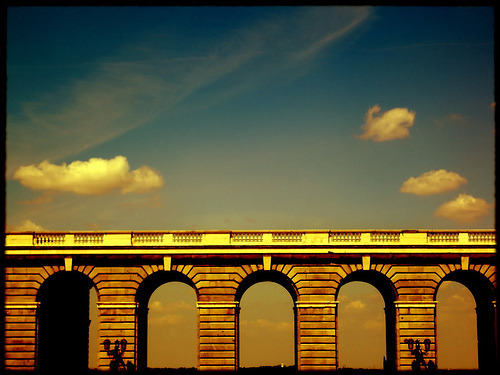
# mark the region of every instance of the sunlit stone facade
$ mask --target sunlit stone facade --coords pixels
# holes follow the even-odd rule
[[[438,286],[445,280],[459,281],[471,290],[477,305],[479,366],[484,369],[494,363],[496,348],[495,324],[496,306],[495,232],[490,230],[474,231],[318,231],[203,231],[12,233],[6,235],[5,368],[31,370],[52,365],[86,367],[88,328],[88,290],[93,287],[97,290],[99,318],[99,368],[107,369],[111,360],[103,346],[104,340],[128,340],[123,359],[141,369],[147,366],[147,301],[156,288],[169,281],[180,281],[192,286],[197,295],[199,352],[197,365],[200,370],[236,370],[239,365],[239,303],[244,292],[259,281],[273,281],[285,287],[294,301],[295,319],[295,357],[298,370],[334,370],[338,368],[337,334],[337,298],[340,287],[349,281],[365,281],[375,286],[384,297],[386,317],[387,366],[400,370],[411,370],[412,357],[407,340],[430,340],[430,347],[424,359],[440,364],[436,354],[436,295]],[[82,354],[75,354],[73,343],[65,353],[64,346],[67,341],[80,345]]]

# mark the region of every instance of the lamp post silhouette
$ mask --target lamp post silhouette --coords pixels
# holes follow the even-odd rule
[[[122,357],[125,351],[126,351],[127,341],[125,338],[120,341],[116,339],[114,349],[110,349],[111,347],[111,343],[109,339],[103,341],[105,351],[106,351],[108,356],[113,357],[110,363],[110,368],[112,372],[118,371],[120,364],[126,371],[126,367]]]
[[[430,349],[431,343],[430,339],[426,338],[424,341],[424,349],[422,350],[419,338],[415,340],[411,339],[405,339],[404,341],[407,345],[412,355],[415,356],[415,360],[412,363],[412,371],[420,371],[422,365],[425,370],[435,370],[436,366],[432,360],[430,360],[426,363],[424,357]]]

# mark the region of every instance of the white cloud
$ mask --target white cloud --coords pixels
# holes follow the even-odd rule
[[[409,128],[413,125],[415,118],[415,112],[410,111],[406,108],[395,108],[376,116],[374,116],[382,110],[378,104],[369,109],[365,116],[365,123],[362,127],[364,133],[358,137],[366,140],[371,139],[377,142],[389,141],[391,140],[409,137]]]
[[[120,189],[122,194],[131,193],[146,193],[157,189],[163,186],[163,177],[149,167],[143,166],[131,172],[127,159],[121,155],[111,159],[92,158],[87,161],[75,161],[70,164],[55,165],[45,161],[37,165],[22,166],[15,171],[14,176],[22,185],[34,190],[70,192],[85,195],[95,195],[108,193],[116,189]]]
[[[467,180],[455,172],[450,172],[443,169],[427,172],[417,177],[411,177],[401,185],[400,192],[418,195],[425,195],[438,194],[449,191],[458,189],[462,185],[466,184]]]
[[[360,300],[354,300],[356,301],[352,301],[346,306],[345,307],[346,310],[364,310],[366,306],[367,305]]]
[[[11,229],[9,228],[10,231],[21,232],[34,232],[32,231],[38,232],[45,231],[45,229],[41,226],[27,219],[23,221],[20,225],[16,226]]]
[[[435,216],[452,220],[458,223],[472,223],[478,220],[482,216],[487,215],[493,206],[492,204],[488,204],[485,200],[461,193],[455,200],[444,203],[434,212]]]

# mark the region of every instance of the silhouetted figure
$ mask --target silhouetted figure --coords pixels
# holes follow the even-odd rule
[[[124,370],[128,370],[124,362],[122,357],[126,349],[127,340],[123,339],[120,341],[116,340],[114,349],[110,350],[110,340],[106,339],[104,342],[104,347],[108,355],[113,357],[110,363],[110,370],[113,372],[118,372],[120,366],[122,366]]]
[[[405,339],[405,343],[407,343],[411,353],[415,358],[411,365],[413,372],[420,372],[422,365],[426,371],[427,370],[434,372],[437,368],[434,362],[430,359],[428,363],[425,362],[424,357],[430,349],[431,345],[431,341],[429,339],[425,339],[424,342],[425,350],[422,350],[419,340]]]
[[[415,356],[415,361],[413,361],[412,366],[412,370],[415,371],[420,371],[420,365],[424,366],[425,369],[427,369],[427,365],[424,359],[424,352],[421,350],[419,340],[416,340],[416,344],[414,349],[410,353]]]

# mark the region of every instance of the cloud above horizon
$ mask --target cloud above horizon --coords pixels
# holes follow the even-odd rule
[[[201,39],[204,44],[202,49],[187,55],[166,52],[163,43],[168,36],[156,33],[152,43],[145,34],[143,41],[130,45],[121,46],[121,50],[112,55],[95,62],[93,70],[67,81],[56,90],[49,92],[21,105],[19,111],[10,111],[7,118],[9,155],[7,169],[8,173],[35,160],[58,160],[107,142],[148,123],[164,113],[173,114],[228,99],[265,81],[267,76],[287,81],[301,75],[304,68],[327,48],[346,35],[350,34],[370,16],[369,8],[328,7],[323,9],[313,8],[298,12],[291,11],[273,19],[261,19],[246,28],[232,30],[226,41]],[[193,102],[187,100],[196,94],[200,94]],[[205,92],[211,86],[215,91]],[[218,82],[225,82],[219,85],[212,86]]]
[[[395,108],[381,113],[381,108],[378,104],[369,109],[365,116],[365,124],[361,125],[364,132],[362,135],[358,135],[357,137],[365,140],[372,140],[376,142],[381,142],[410,137],[409,136],[409,128],[414,124],[416,113],[406,108]]]
[[[360,300],[353,300],[355,301],[350,301],[344,308],[347,310],[363,310],[366,308],[366,304]]]
[[[250,333],[255,335],[262,329],[269,331],[289,332],[293,330],[293,324],[289,322],[284,321],[280,321],[276,322],[261,318],[253,320],[244,320],[240,321],[241,327],[245,329]]]
[[[10,227],[6,228],[10,231],[17,232],[38,232],[45,231],[46,229],[39,225],[28,219],[27,219],[25,220],[24,220],[18,225],[14,227]]]
[[[184,301],[173,301],[163,302],[160,300],[155,300],[149,302],[149,312],[150,316],[149,323],[156,328],[159,328],[166,325],[180,325],[185,324],[188,320],[186,314],[190,315],[195,311],[195,307]]]
[[[464,194],[460,194],[455,200],[447,202],[438,207],[434,214],[437,217],[442,217],[456,222],[457,223],[463,223],[470,224],[476,222],[481,217],[489,214],[489,212],[493,207],[493,205],[480,198],[476,198],[470,195]]]
[[[164,183],[162,176],[147,165],[131,171],[127,158],[123,156],[117,156],[112,159],[92,158],[87,161],[75,161],[69,164],[56,165],[44,160],[40,165],[23,166],[17,169],[14,174],[14,179],[19,181],[24,186],[33,190],[69,192],[81,195],[97,195],[109,193],[118,189],[122,194],[133,193],[147,193],[162,187]]]
[[[454,172],[447,171],[443,169],[438,170],[434,170],[424,173],[417,177],[411,177],[403,183],[400,189],[400,192],[418,195],[429,195],[438,194],[458,189],[461,185],[465,185],[467,181],[465,178]]]

